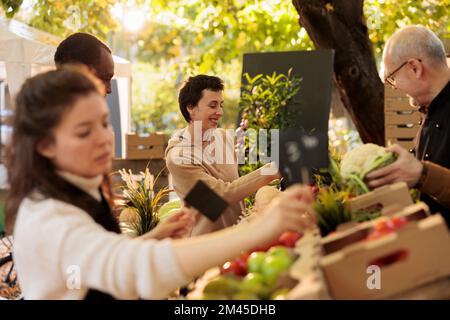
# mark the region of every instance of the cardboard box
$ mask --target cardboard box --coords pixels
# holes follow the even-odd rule
[[[126,134],[126,144],[127,148],[126,153],[126,159],[163,159],[164,157],[165,146],[166,136],[163,134],[156,133],[149,136],[139,136],[135,134]]]
[[[405,226],[379,238],[370,240],[364,240],[374,230],[374,226],[383,218],[363,223],[352,229],[334,234],[322,239],[322,244],[324,256],[320,259],[320,265],[324,273],[332,297],[336,299],[383,299],[446,276],[450,275],[450,236],[445,222],[440,214],[429,216],[428,208],[423,202],[406,207],[394,215],[406,217],[408,222]],[[373,280],[379,275],[379,288]]]
[[[413,204],[413,200],[411,197],[407,184],[403,182],[393,184],[384,186],[376,189],[370,192],[354,198],[349,201],[350,209],[353,212],[358,210],[367,209],[378,205],[382,210],[382,214],[386,215],[393,211],[397,211]]]

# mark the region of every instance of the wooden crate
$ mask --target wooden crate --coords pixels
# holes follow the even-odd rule
[[[386,145],[398,144],[407,149],[411,149],[414,145],[414,139],[420,126],[421,115],[419,111],[409,105],[409,98],[398,90],[394,90],[389,86],[385,86],[385,96],[384,100],[385,106],[385,133]]]
[[[166,135],[156,133],[149,136],[139,136],[135,134],[126,134],[126,159],[163,159],[164,157]]]
[[[410,111],[386,111],[385,114],[385,123],[388,125],[398,125],[411,124],[416,125],[420,122],[421,118],[420,114],[418,111],[412,110]]]
[[[387,138],[392,138],[397,139],[401,138],[406,139],[413,139],[416,135],[419,128],[419,127],[418,123],[417,125],[406,124],[404,125],[386,125],[386,134]]]
[[[409,221],[406,225],[379,238],[371,240],[366,240],[367,235],[374,229],[377,220],[362,224],[358,227],[345,233],[327,237],[322,240],[324,255],[320,260],[320,264],[325,275],[332,297],[338,299],[384,299],[433,281],[450,275],[450,257],[447,253],[450,249],[450,236],[445,222],[440,214],[429,215],[427,206],[422,203],[408,206],[394,216],[403,216]],[[372,270],[375,265],[379,266],[380,282],[381,288],[369,288],[368,283],[373,271],[369,272],[369,266]]]
[[[411,150],[413,147],[414,149],[414,139],[408,138],[389,138],[387,139],[386,140],[386,144],[387,146],[395,144],[397,144],[404,148],[404,149]]]

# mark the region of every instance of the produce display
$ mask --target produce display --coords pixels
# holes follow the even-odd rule
[[[448,235],[443,222],[436,218],[425,227],[418,227],[417,219],[425,219],[429,214],[427,205],[420,203],[414,204],[411,191],[405,183],[396,183],[370,191],[365,182],[366,176],[371,172],[395,162],[396,158],[395,154],[388,152],[383,147],[372,144],[364,144],[349,151],[342,158],[332,154],[329,170],[319,172],[311,188],[314,198],[313,207],[317,214],[317,227],[302,234],[297,232],[285,232],[275,241],[242,253],[233,260],[225,262],[222,266],[211,269],[211,273],[196,283],[196,292],[190,299],[223,300],[292,299],[323,299],[349,297],[379,297],[364,286],[367,276],[366,265],[376,265],[381,268],[395,264],[404,268],[402,272],[415,269],[411,267],[414,263],[412,259],[425,255],[419,242],[412,244],[405,242],[400,249],[396,248],[399,236],[402,242],[413,233],[426,235],[427,229],[446,230],[439,236],[447,240]],[[255,195],[253,206],[241,222],[263,211],[282,191],[272,185],[260,188]],[[383,297],[400,292],[402,288],[412,288],[413,276],[402,276],[405,280],[397,285],[395,281],[390,281],[387,292],[378,296]],[[437,270],[434,263],[424,263],[423,270],[433,270],[438,277],[450,273],[450,267]],[[385,275],[397,280],[399,276],[394,270]],[[364,268],[358,265],[357,261],[364,261]],[[430,261],[437,256],[430,253]],[[395,237],[386,238],[395,233]],[[381,241],[385,236],[387,241]],[[427,239],[432,243],[432,238]]]
[[[273,186],[263,186],[256,192],[255,197],[255,202],[253,207],[253,211],[257,213],[262,211],[271,201],[279,195],[282,192],[275,187]]]
[[[370,172],[388,165],[392,163],[396,160],[395,154],[385,151],[385,148],[374,144],[368,143],[355,148],[345,154],[342,159],[340,165],[340,173],[346,183],[358,187],[364,193],[369,191],[364,181],[365,178]]]
[[[325,237],[321,241],[322,253],[319,264],[327,284],[330,295],[335,299],[385,299],[389,298],[402,299],[408,291],[416,291],[416,294],[422,293],[422,285],[426,284],[435,289],[438,297],[442,298],[442,286],[437,285],[442,281],[446,283],[450,274],[450,259],[447,253],[450,248],[450,236],[444,218],[439,214],[430,215],[428,206],[424,203],[417,203],[406,206],[389,216],[384,216],[373,221],[366,222]],[[373,275],[380,269],[382,273],[383,290],[374,290],[366,284],[370,269]]]
[[[396,159],[394,153],[386,152],[383,147],[368,143],[355,148],[345,154],[340,161],[337,157],[330,159],[330,167],[327,171],[317,175],[316,181],[317,186],[316,195],[316,200],[314,207],[318,215],[318,224],[322,235],[325,236],[331,232],[335,231],[338,225],[351,221],[358,222],[370,220],[377,218],[381,215],[381,208],[377,206],[352,212],[349,206],[350,199],[369,192],[364,180],[368,173],[392,163]]]
[[[235,260],[224,263],[220,270],[220,275],[210,280],[205,286],[203,290],[203,299],[233,299],[237,300],[244,299],[250,300],[259,299],[281,299],[295,285],[296,281],[288,276],[288,271],[298,257],[293,248],[302,235],[296,232],[285,232],[274,242],[255,248],[248,252],[244,252]]]
[[[158,211],[158,215],[160,220],[161,221],[165,220],[173,214],[177,212],[182,208],[183,204],[181,200],[179,199],[175,199],[177,200],[172,200],[164,204],[160,207]]]
[[[405,226],[408,222],[407,218],[403,217],[397,217],[395,216],[391,218],[381,219],[375,224],[374,227],[366,238],[365,240],[368,241],[372,240],[377,239],[383,236],[391,233]]]

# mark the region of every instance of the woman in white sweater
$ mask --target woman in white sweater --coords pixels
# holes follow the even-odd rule
[[[312,200],[308,187],[296,186],[289,190],[269,206],[264,214],[250,223],[200,237],[178,240],[131,239],[121,234],[116,221],[112,216],[108,202],[108,184],[105,178],[111,168],[112,137],[108,111],[98,80],[84,70],[71,68],[48,72],[27,80],[16,98],[16,114],[13,126],[13,135],[7,158],[11,190],[7,203],[7,214],[10,218],[17,215],[14,232],[14,256],[20,285],[25,299],[83,299],[88,298],[161,299],[210,267],[220,264],[246,250],[272,240],[285,230],[300,230],[314,222],[314,213],[309,205]]]

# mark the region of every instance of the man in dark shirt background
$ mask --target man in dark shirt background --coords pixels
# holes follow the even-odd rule
[[[94,75],[95,75],[104,83],[106,94],[110,94],[112,90],[111,87],[111,81],[114,75],[114,63],[111,50],[107,45],[92,35],[85,33],[76,33],[71,35],[60,43],[55,53],[54,60],[57,67],[70,63],[78,63],[86,65]]]
[[[425,114],[422,124],[418,133],[413,151],[419,161],[403,161],[401,166],[396,163],[368,175],[369,186],[373,188],[386,184],[402,181],[407,182],[410,187],[420,186],[421,181],[425,180],[430,166],[427,166],[427,162],[439,165],[446,168],[450,168],[450,69],[447,64],[444,46],[437,36],[433,32],[422,26],[409,26],[399,30],[392,35],[386,44],[383,54],[384,80],[395,89],[405,93],[409,98],[412,106],[420,107]],[[430,195],[422,194],[422,200],[428,204],[432,212],[441,212],[450,226],[450,211]],[[442,188],[450,187],[443,184]],[[435,181],[437,185],[441,181]]]

